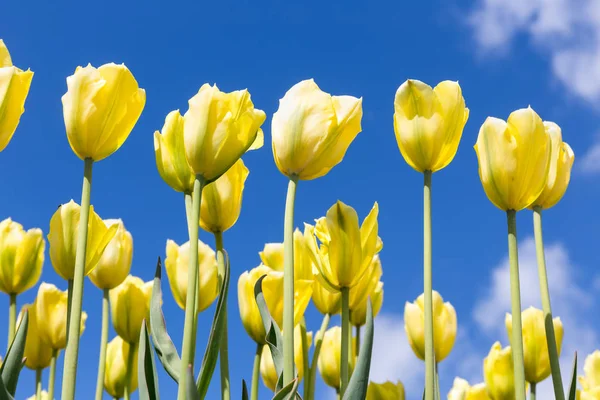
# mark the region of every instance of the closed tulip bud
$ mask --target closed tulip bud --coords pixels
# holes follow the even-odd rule
[[[275,391],[278,378],[270,350],[268,345],[264,345],[264,346],[260,362],[260,372],[264,383],[270,390]],[[302,334],[300,325],[297,325],[294,330],[294,356],[295,364],[300,382],[303,378],[304,370],[304,360],[302,344]],[[312,332],[307,332],[307,343],[309,349],[312,342]]]
[[[41,275],[44,258],[45,243],[41,230],[36,228],[25,231],[20,223],[15,222],[8,218],[0,223],[0,291],[9,294],[19,294],[33,287],[39,279]]]
[[[48,238],[50,249],[50,259],[55,270],[64,280],[70,280],[74,278],[75,265],[80,213],[80,206],[72,200],[68,203],[61,205],[51,218]],[[115,224],[108,227],[100,217],[94,212],[94,208],[90,205],[85,268],[85,275],[87,275],[96,267],[106,248],[117,232],[119,226]]]
[[[221,92],[216,85],[212,86],[204,84],[196,95],[189,100],[189,108],[184,117],[184,144],[186,157],[195,175],[201,175],[205,181],[210,182],[214,181],[227,171],[247,150],[262,147],[264,139],[260,126],[265,122],[266,114],[261,110],[255,109],[247,90],[240,90],[229,93]]]
[[[405,390],[403,384],[399,381],[395,382],[389,381],[382,383],[376,383],[371,381],[368,385],[366,397],[366,400],[405,400]]]
[[[448,394],[448,400],[492,400],[489,396],[486,387],[484,383],[480,383],[473,386],[470,386],[466,380],[456,377],[453,386]]]
[[[591,354],[586,357],[584,365],[584,376],[579,376],[578,379],[581,389],[578,393],[577,400],[596,400],[600,399],[600,351],[596,350]]]
[[[35,310],[37,329],[42,342],[54,350],[60,350],[66,348],[67,336],[68,298],[68,291],[61,291],[54,285],[43,282],[39,287],[35,303]],[[82,312],[81,321],[80,336],[84,332],[87,314]]]
[[[341,327],[335,326],[326,331],[323,337],[320,354],[317,363],[319,371],[324,382],[329,386],[338,389],[340,388],[340,371],[341,349]],[[353,337],[351,348],[351,356],[349,357],[350,371],[350,375],[354,369],[355,359],[355,342]]]
[[[341,292],[333,292],[323,286],[319,279],[315,279],[313,283],[313,290],[312,299],[315,306],[317,310],[323,314],[328,314],[332,315],[337,314],[341,312]]]
[[[440,362],[446,358],[452,350],[456,338],[457,328],[457,319],[454,307],[448,302],[444,303],[440,294],[434,290],[433,293],[433,308],[434,342],[435,358],[436,362]],[[422,293],[413,303],[406,302],[404,313],[405,329],[409,343],[416,356],[424,361],[425,351],[424,324],[424,296]]]
[[[484,379],[488,393],[493,400],[515,400],[515,392],[513,370],[513,364],[511,347],[509,346],[502,348],[500,342],[495,342],[492,347],[488,355],[484,360]]]
[[[532,108],[518,110],[511,113],[506,122],[497,118],[488,117],[480,129],[477,141],[474,147],[479,161],[479,175],[485,192],[490,201],[500,209],[518,211],[531,205],[540,195],[546,186],[551,150],[550,139],[545,130],[542,120]]]
[[[129,343],[134,344],[138,342],[140,333],[141,325],[144,319],[148,320],[149,309],[153,283],[152,281],[144,283],[140,278],[128,275],[124,281],[118,286],[109,292],[112,320],[115,331],[122,339]]]
[[[276,164],[281,173],[289,177],[295,177],[301,180],[311,180],[326,175],[333,167],[341,162],[349,146],[361,130],[362,108],[362,99],[350,96],[333,96],[322,91],[312,79],[299,82],[290,89],[280,101],[278,111],[273,115],[272,124],[272,141],[273,153]]]
[[[249,171],[242,160],[240,159],[214,182],[203,189],[202,196],[200,218],[200,225],[205,231],[213,233],[225,232],[235,224],[239,217],[241,210],[243,190]]]
[[[525,378],[527,382],[534,383],[539,383],[548,377],[551,372],[543,311],[530,306],[529,308],[522,312],[522,331],[524,350],[524,362]],[[563,334],[563,325],[559,317],[553,319],[557,349],[560,356]],[[512,315],[507,313],[505,320],[508,335],[512,340]]]
[[[133,242],[132,235],[126,229],[121,219],[108,219],[103,221],[109,229],[113,225],[117,225],[117,230],[115,235],[105,249],[96,267],[90,272],[89,277],[92,282],[100,289],[112,289],[122,283],[129,273],[131,267],[133,251]]]
[[[111,63],[96,68],[89,64],[85,67],[77,67],[74,74],[67,78],[67,92],[62,96],[63,113],[68,140],[72,149],[77,156],[82,159],[90,158],[95,161],[99,161],[109,156],[121,147],[129,135],[140,116],[145,105],[146,97],[145,91],[139,88],[138,84],[131,72],[124,64],[118,65]]]
[[[383,282],[380,281],[375,288],[371,293],[368,298],[366,298],[360,304],[350,311],[350,321],[352,325],[357,326],[362,326],[366,324],[366,316],[368,300],[372,302],[373,317],[377,316],[382,307],[384,291],[383,290]]]
[[[251,270],[243,272],[238,281],[238,301],[241,319],[244,327],[251,338],[256,342],[260,344],[265,344],[265,337],[266,335],[254,294],[254,288],[259,278],[266,275],[262,282],[263,293],[270,315],[281,328],[283,320],[283,272],[275,271],[265,265],[261,265]],[[294,288],[295,289],[294,300],[294,326],[300,322],[312,295],[312,281],[300,280],[296,280]]]
[[[532,205],[539,206],[544,209],[550,208],[557,204],[563,196],[566,191],[570,181],[571,171],[575,156],[572,149],[567,143],[562,141],[562,134],[561,129],[556,123],[544,121],[544,125],[545,129],[550,139],[551,152],[549,169],[545,187],[540,195]]]
[[[17,326],[19,326],[25,311],[29,312],[28,325],[24,352],[25,366],[31,370],[35,370],[47,368],[50,364],[52,356],[52,349],[43,342],[40,336],[39,331],[35,303],[24,305],[17,319]]]
[[[464,127],[469,117],[469,109],[465,107],[465,103],[460,85],[456,82],[450,81],[443,81],[434,88],[418,80],[407,80],[397,90],[394,102],[394,128],[397,142],[402,156],[411,167],[420,172],[428,171],[435,172],[444,168],[452,161],[457,151]]]
[[[189,241],[180,246],[171,240],[167,240],[166,251],[167,256],[165,260],[166,269],[172,294],[179,307],[185,310],[187,295],[189,255]],[[202,295],[198,296],[197,305],[197,313],[201,312],[210,306],[218,296],[219,290],[218,267],[215,252],[207,245],[198,240],[198,266],[199,270],[198,277],[198,291]]]
[[[132,346],[117,335],[107,345],[105,366],[104,387],[111,397],[119,399],[124,396],[127,376],[127,361],[130,350],[137,352],[137,345]],[[133,357],[133,369],[130,378],[130,382],[129,389],[131,392],[135,391],[138,385],[137,375],[138,365],[137,354]]]
[[[314,280],[313,262],[313,258],[307,245],[307,240],[314,240],[310,231],[305,229],[304,235],[299,229],[295,229],[293,234],[294,242],[294,272],[295,280]],[[263,250],[259,255],[263,264],[274,270],[283,272],[284,268],[283,259],[283,254],[284,250],[283,243],[266,243]]]
[[[41,393],[41,398],[38,399],[36,395],[34,395],[28,398],[27,400],[52,400],[54,399],[50,399],[48,393],[44,390],[42,390]]]

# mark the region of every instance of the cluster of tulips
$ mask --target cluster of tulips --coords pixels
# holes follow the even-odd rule
[[[22,364],[36,372],[36,399],[53,398],[57,356],[64,349],[62,400],[74,400],[79,346],[87,316],[82,310],[83,284],[86,276],[101,290],[103,307],[96,398],[101,399],[105,390],[114,399],[127,398],[138,388],[140,399],[159,399],[155,356],[178,385],[178,393],[163,394],[163,398],[204,399],[218,362],[222,400],[231,398],[228,357],[228,294],[231,269],[223,234],[235,224],[240,213],[244,186],[249,172],[242,159],[248,151],[263,147],[266,113],[254,107],[247,89],[226,93],[206,83],[189,101],[188,112],[171,111],[153,139],[158,173],[171,188],[182,194],[190,241],[180,245],[168,239],[164,262],[172,295],[185,314],[183,338],[179,350],[170,338],[162,311],[162,264],[160,258],[152,281],[129,275],[134,241],[121,220],[103,220],[91,205],[92,166],[121,148],[144,109],[146,96],[125,64],[80,67],[67,80],[67,91],[62,100],[67,139],[74,153],[84,162],[81,203],[65,202],[52,216],[47,237],[52,267],[69,284],[66,292],[49,283],[41,283],[34,302],[23,306],[17,319],[17,295],[37,285],[44,261],[45,243],[41,229],[26,230],[9,218],[0,223],[0,290],[10,296],[8,332],[9,345],[0,372],[0,400],[13,399]],[[402,382],[368,383],[375,317],[383,302],[382,264],[379,256],[384,244],[378,234],[378,203],[361,222],[354,208],[339,200],[321,217],[296,229],[294,206],[298,182],[323,177],[340,162],[361,128],[362,100],[351,96],[333,96],[321,90],[312,79],[295,84],[282,98],[271,124],[273,158],[280,172],[289,178],[284,219],[283,243],[267,243],[259,254],[262,264],[238,276],[239,313],[245,329],[257,347],[249,389],[244,380],[242,398],[258,399],[259,375],[277,399],[314,398],[317,369],[325,383],[335,389],[340,399],[405,399]],[[564,391],[558,359],[563,335],[561,320],[552,318],[542,237],[541,214],[560,200],[568,186],[574,156],[556,123],[544,122],[532,108],[514,111],[506,121],[488,117],[480,128],[476,148],[482,185],[490,201],[507,215],[512,312],[505,320],[511,347],[495,342],[483,364],[485,382],[473,386],[458,377],[447,398],[454,400],[491,399],[495,400],[535,398],[536,384],[552,375],[556,400],[576,398],[575,371],[569,391]],[[438,370],[455,343],[457,320],[455,309],[432,288],[431,198],[432,174],[448,166],[456,153],[469,113],[458,82],[443,81],[434,88],[414,79],[401,84],[395,96],[394,128],[399,149],[407,164],[424,176],[424,290],[414,303],[405,304],[405,327],[411,349],[425,364],[424,400],[440,399]],[[13,66],[8,51],[0,39],[0,151],[8,145],[22,115],[33,73]],[[533,210],[542,310],[521,308],[515,212],[525,209]],[[600,351],[588,356],[578,394],[581,399],[600,399]],[[216,302],[213,323],[199,372],[195,367],[197,316]],[[304,315],[310,300],[324,317],[317,333],[309,332]],[[215,251],[199,240],[199,227],[215,237]],[[42,391],[42,371],[49,367],[48,392]],[[109,314],[117,336],[109,342]],[[330,326],[331,316],[341,314],[340,326]]]

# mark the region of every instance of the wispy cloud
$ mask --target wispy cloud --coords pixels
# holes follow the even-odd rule
[[[596,174],[600,173],[600,140],[596,140],[598,141],[590,147],[578,163],[578,167],[581,172],[587,174]]]

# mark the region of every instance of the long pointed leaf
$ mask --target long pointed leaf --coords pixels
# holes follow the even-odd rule
[[[189,365],[187,369],[186,388],[186,400],[199,400],[200,398],[195,384],[195,380],[193,371],[191,365]]]
[[[361,345],[359,355],[356,366],[342,400],[361,400],[365,399],[368,385],[374,335],[373,313],[370,298],[367,304],[366,323],[365,327],[364,340]]]
[[[168,374],[177,382],[179,381],[180,365],[181,360],[178,354],[175,346],[167,331],[164,315],[162,311],[162,300],[161,277],[162,273],[161,266],[161,260],[159,256],[157,264],[153,286],[150,309],[150,327],[152,335],[152,341],[157,354],[161,363]]]
[[[203,359],[198,379],[196,383],[197,391],[200,399],[204,399],[211,381],[218,358],[221,338],[225,323],[227,302],[230,277],[230,263],[227,251],[223,250],[225,268],[223,280],[221,285],[219,298],[217,304],[208,342]]]
[[[247,390],[247,385],[244,379],[242,379],[242,400],[249,400],[248,389]]]
[[[9,393],[2,380],[1,378],[0,381],[0,400],[14,400],[13,396]]]
[[[275,393],[275,394],[272,400],[290,400],[295,399],[297,395],[297,391],[299,384],[299,380],[300,379],[296,378],[287,385]]]
[[[577,386],[577,352],[575,352],[572,371],[572,376],[570,384],[568,396],[568,400],[575,400],[576,398]]]
[[[29,312],[25,311],[18,327],[14,338],[6,354],[5,359],[0,368],[0,375],[6,390],[12,397],[15,394],[20,372],[24,364],[23,361],[23,357],[29,320]]]
[[[154,355],[151,348],[146,321],[142,321],[142,328],[140,332],[140,337],[138,351],[138,380],[139,396],[140,400],[160,400],[157,374],[154,359]]]

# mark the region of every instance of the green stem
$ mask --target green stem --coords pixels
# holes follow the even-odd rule
[[[304,394],[304,398],[307,398],[310,386],[310,376],[308,360],[309,350],[309,346],[305,318],[303,317],[300,327],[301,329],[302,353],[304,386],[303,384]]]
[[[529,400],[536,400],[536,383],[530,383],[530,395]],[[564,397],[564,392],[563,395]]]
[[[56,365],[58,354],[58,350],[53,350],[52,355],[50,366],[49,376],[48,387],[48,398],[52,400],[54,399],[55,376],[56,372]]]
[[[283,315],[284,349],[283,347],[284,359],[283,384],[285,386],[294,379],[294,292],[294,246],[293,239],[295,199],[297,183],[297,178],[292,176],[289,181],[285,209],[284,232],[284,299]]]
[[[259,381],[260,367],[260,363],[264,345],[258,343],[257,346],[254,359],[253,368],[251,387],[251,400],[258,400]]]
[[[100,345],[100,350],[97,380],[95,400],[102,400],[104,385],[105,367],[109,325],[109,289],[103,289],[102,312],[102,321]]]
[[[361,336],[361,327],[357,325],[358,326],[355,326],[356,335],[355,352],[355,358],[358,358],[360,348]]]
[[[350,343],[351,330],[349,322],[349,288],[345,287],[341,289],[342,307],[341,337],[340,362],[340,377],[341,381],[340,386],[340,394],[343,398],[349,379],[349,354],[348,350]]]
[[[543,312],[544,312],[544,317],[547,343],[555,396],[555,400],[564,400],[565,398],[560,368],[559,359],[553,321],[547,273],[546,267],[542,228],[542,208],[537,205],[534,209],[534,233],[535,237],[537,261]]]
[[[9,301],[9,311],[8,334],[8,344],[7,349],[10,347],[14,338],[16,326],[16,299],[17,295],[12,292],[9,296],[10,300]]]
[[[191,366],[193,367],[195,356],[195,340],[194,333],[197,320],[196,305],[196,300],[198,284],[198,224],[200,212],[202,190],[205,184],[204,179],[198,174],[195,180],[192,200],[191,224],[194,224],[194,228],[190,229],[190,233],[188,275],[188,282],[186,302],[183,339],[180,369],[181,372],[178,387],[178,400],[184,400],[186,397],[186,375],[185,371]]]
[[[186,216],[187,225],[188,231],[188,235],[191,240],[192,233],[195,226],[196,230],[198,226],[198,220],[195,225],[192,219],[192,212],[193,202],[191,193],[185,193],[184,196]],[[193,333],[192,335],[194,339],[193,344],[193,354],[195,354],[197,333],[198,309],[198,300],[199,284],[200,283],[196,282],[196,298],[194,304],[194,314]]]
[[[92,178],[92,172],[93,160],[87,157],[84,161],[84,177],[82,191],[75,264],[71,305],[71,309],[68,316],[69,324],[69,328],[67,334],[67,343],[64,362],[61,400],[74,400],[78,357],[78,352],[80,335],[83,292],[83,286],[85,274],[86,249],[88,233],[88,227]]]
[[[231,398],[230,391],[230,378],[229,371],[228,348],[228,335],[227,312],[227,298],[223,305],[224,307],[222,311],[224,320],[223,327],[221,334],[219,355],[220,359],[221,392],[223,400],[228,400]],[[222,232],[214,232],[217,253],[217,257],[219,280],[219,286],[220,288],[225,272],[225,266],[223,250],[223,237]]]
[[[520,289],[518,255],[516,225],[516,212],[513,210],[507,210],[508,237],[508,241],[510,268],[510,280],[511,294],[512,316],[512,338],[511,342],[513,359],[515,390],[515,400],[525,400],[525,390],[524,363],[522,332],[521,310]]]
[[[435,392],[436,400],[441,400],[440,386],[439,383],[439,375],[438,364],[436,361],[435,368],[435,381],[436,387]]]
[[[131,394],[135,389],[130,387],[131,380],[134,367],[135,347],[137,344],[133,343],[129,343],[128,350],[126,369],[126,375],[124,391],[124,400],[130,400]]]
[[[320,329],[315,337],[315,348],[311,365],[310,370],[310,382],[309,396],[304,399],[306,400],[310,400],[314,399],[317,365],[323,340],[324,335],[328,327],[330,320],[330,314],[325,314],[323,318],[322,323]]]
[[[36,372],[36,378],[35,376],[36,382],[36,400],[41,400],[42,392],[42,369],[37,369]]]
[[[425,391],[425,400],[433,400],[435,389],[435,359],[434,348],[433,325],[432,276],[432,243],[431,220],[431,189],[432,171],[424,171],[424,216],[423,220],[424,224],[424,299],[425,345],[425,378],[426,382]]]
[[[70,320],[71,308],[73,289],[73,279],[69,279],[68,282],[68,287],[67,292],[68,296],[67,307],[67,319],[66,328],[67,332],[69,332]],[[68,338],[67,336],[67,340],[68,342]]]

